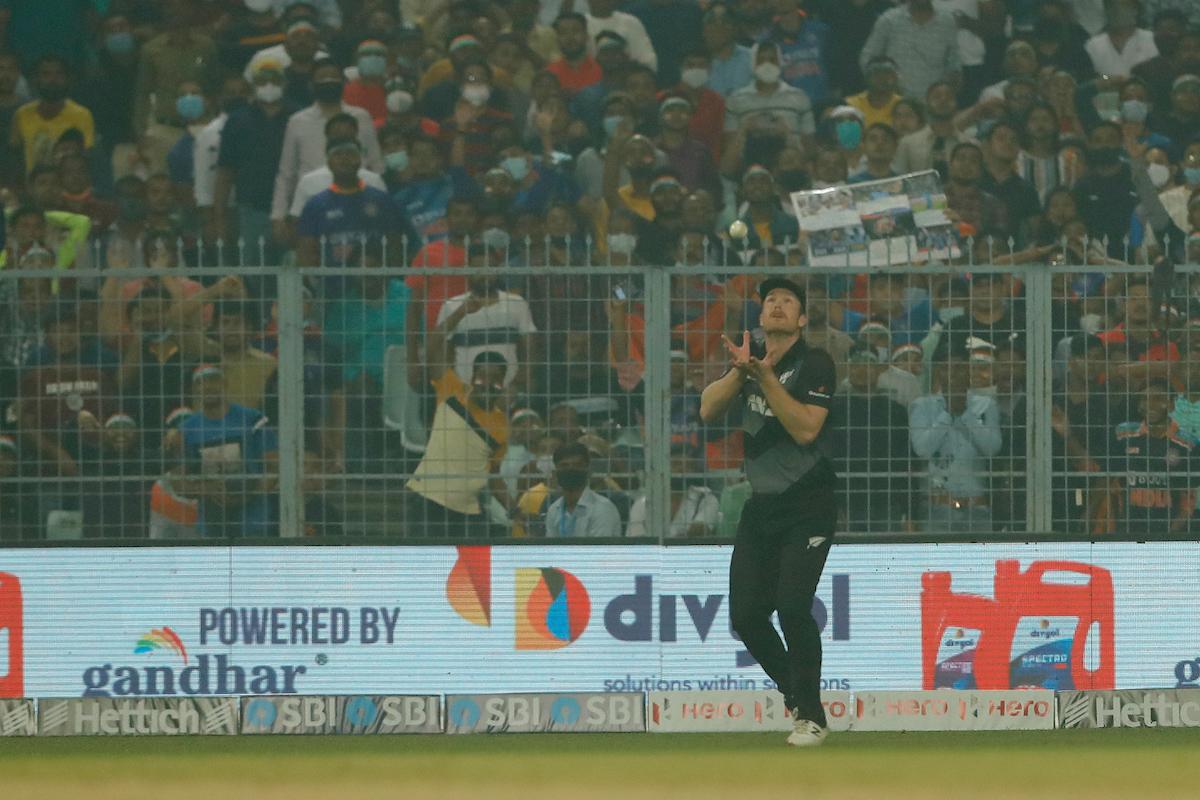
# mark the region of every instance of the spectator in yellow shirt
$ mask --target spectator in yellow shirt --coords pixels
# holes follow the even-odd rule
[[[11,147],[22,150],[27,176],[37,164],[50,163],[54,146],[66,131],[76,129],[83,134],[85,147],[89,149],[94,145],[94,124],[91,111],[67,98],[70,82],[70,71],[67,62],[58,56],[47,55],[38,60],[34,73],[39,99],[26,103],[19,108],[14,118],[10,139]]]
[[[864,130],[878,123],[893,126],[893,110],[903,97],[895,91],[898,85],[898,76],[896,64],[890,57],[878,56],[869,61],[865,69],[866,90],[846,98],[846,103],[862,112],[864,116]]]

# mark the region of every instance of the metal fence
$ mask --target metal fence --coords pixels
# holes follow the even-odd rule
[[[802,266],[798,250],[744,251],[682,236],[671,266],[647,267],[563,237],[534,245],[428,243],[420,252],[322,241],[325,266],[234,266],[269,255],[265,246],[202,250],[182,243],[141,260],[155,267],[53,270],[23,266],[0,272],[0,544],[114,543],[270,540],[425,542],[440,540],[687,541],[729,539],[751,490],[741,470],[744,442],[737,413],[712,426],[699,419],[699,392],[728,366],[722,339],[759,328],[758,282],[768,274],[787,274],[808,287],[808,341],[833,355],[838,383],[822,443],[836,464],[842,487],[841,531],[861,538],[1195,537],[1195,443],[1200,427],[1200,313],[1193,266],[1126,266],[1083,241],[1035,254],[966,247],[965,263],[819,269]]]

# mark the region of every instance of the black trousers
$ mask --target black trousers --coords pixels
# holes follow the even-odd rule
[[[833,474],[829,469],[830,480],[805,481],[777,496],[754,496],[747,502],[740,520],[730,567],[730,610],[732,626],[747,649],[784,694],[787,707],[799,710],[800,717],[826,726],[826,718],[820,698],[820,681],[822,650],[820,634],[812,614],[813,598],[832,542],[837,515]],[[783,641],[772,623],[771,616],[777,610]]]

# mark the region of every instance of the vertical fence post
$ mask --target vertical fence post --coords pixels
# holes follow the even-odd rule
[[[303,316],[303,279],[298,269],[284,268],[278,273],[277,282],[279,318],[278,377],[279,419],[272,422],[278,426],[279,448],[280,536],[285,537],[299,537],[304,528],[301,476],[304,448]]]
[[[1026,528],[1028,532],[1046,533],[1053,531],[1052,506],[1052,426],[1051,422],[1053,345],[1052,314],[1052,273],[1047,269],[1031,269],[1024,273],[1025,287],[1026,317],[1028,329],[1026,361],[1026,470]]]
[[[645,295],[645,370],[644,374],[646,427],[645,464],[646,523],[648,531],[655,532],[661,542],[668,534],[670,523],[670,360],[670,271],[660,267],[649,267],[644,275]]]

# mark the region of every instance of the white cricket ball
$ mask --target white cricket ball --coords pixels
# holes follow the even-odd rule
[[[748,228],[745,222],[741,220],[736,220],[729,226],[729,233],[732,238],[740,240],[746,237],[748,233]]]

